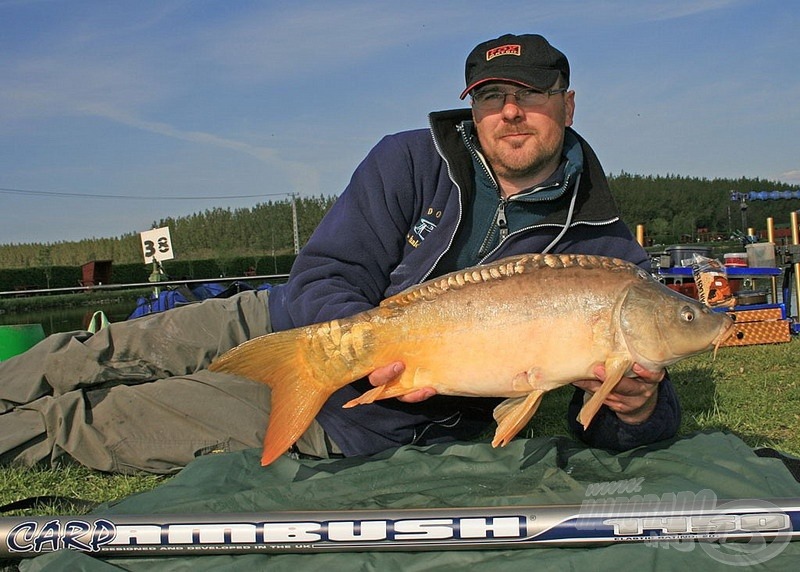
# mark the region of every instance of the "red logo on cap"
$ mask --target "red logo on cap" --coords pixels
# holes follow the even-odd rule
[[[508,45],[501,46],[488,50],[486,53],[486,60],[489,61],[494,58],[500,56],[506,55],[510,55],[521,56],[521,45],[517,44],[510,44]]]

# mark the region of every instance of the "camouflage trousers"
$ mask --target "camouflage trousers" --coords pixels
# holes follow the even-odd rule
[[[244,341],[271,331],[266,291],[248,291],[226,299],[212,299],[128,321],[113,323],[94,334],[82,331],[52,335],[24,353],[0,363],[0,464],[20,463],[25,464],[76,462],[101,471],[127,473],[144,472],[174,473],[196,457],[206,454],[261,446],[270,410],[270,392],[267,386],[233,375],[209,372],[206,368],[213,358]],[[300,453],[323,458],[338,452],[316,421],[295,446]]]

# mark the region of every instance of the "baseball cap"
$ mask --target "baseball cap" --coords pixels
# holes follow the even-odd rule
[[[507,81],[543,91],[553,86],[560,74],[569,85],[570,72],[568,60],[564,54],[555,48],[541,35],[532,34],[520,35],[507,34],[498,38],[481,43],[472,50],[466,61],[465,70],[466,88],[459,98],[464,99],[468,93],[481,84],[491,81]]]

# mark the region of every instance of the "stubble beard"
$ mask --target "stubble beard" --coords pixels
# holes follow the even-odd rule
[[[524,145],[512,146],[512,150],[495,150],[492,154],[487,156],[495,172],[499,177],[511,180],[516,180],[541,177],[546,178],[553,172],[560,162],[562,149],[562,142],[544,144],[538,141],[536,147],[526,152],[522,151]]]

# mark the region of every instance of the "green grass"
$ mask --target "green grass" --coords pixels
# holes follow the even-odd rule
[[[673,366],[673,375],[684,409],[684,417],[681,429],[682,433],[700,430],[723,430],[732,432],[752,447],[770,447],[800,457],[800,369],[797,362],[800,357],[800,339],[784,344],[749,346],[720,349],[716,361],[711,362],[708,356],[699,356]]]
[[[9,516],[65,514],[83,514],[89,512],[95,504],[120,499],[135,493],[152,489],[169,477],[150,475],[133,476],[105,474],[75,465],[68,465],[56,468],[29,468],[14,466],[0,468],[0,506],[18,500],[41,496],[62,497],[63,501],[47,501],[38,503],[30,509],[11,511],[2,516]],[[18,572],[18,561],[10,559],[6,560],[0,559],[0,572]],[[66,499],[79,499],[90,502],[86,504],[75,504]]]
[[[784,344],[722,348],[714,361],[710,353],[687,359],[671,367],[671,376],[681,398],[683,417],[680,434],[687,435],[697,431],[716,430],[732,432],[753,447],[767,446],[800,457],[800,368],[797,361],[800,356],[800,339]],[[119,499],[140,491],[148,490],[164,482],[168,477],[148,475],[138,476],[109,475],[70,465],[52,469],[41,468],[3,467],[0,471],[0,504],[38,495],[51,495],[80,498],[97,502]],[[545,396],[541,407],[524,435],[532,437],[567,433],[565,411],[572,392],[571,387],[563,387]],[[49,503],[37,507],[27,513],[48,514],[81,512],[74,507]]]
[[[11,466],[0,469],[0,505],[27,498],[42,496],[52,496],[89,501],[93,504],[121,499],[137,492],[151,489],[165,481],[168,477],[157,475],[115,475],[98,472],[78,465],[67,465],[55,468]],[[53,514],[66,513],[73,514],[87,512],[93,507],[76,505],[65,502],[45,502],[30,509],[14,511],[8,514],[18,515],[31,514]]]

